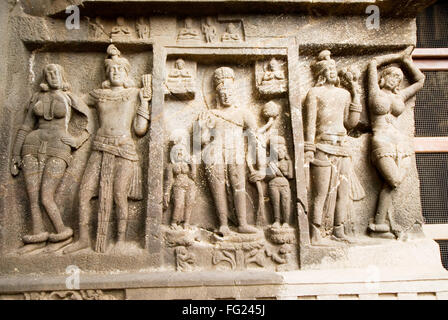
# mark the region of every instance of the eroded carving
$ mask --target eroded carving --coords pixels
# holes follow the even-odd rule
[[[211,43],[216,42],[217,33],[217,29],[212,18],[208,16],[202,24],[202,33],[204,34],[205,40],[207,43]]]
[[[143,17],[140,17],[137,22],[136,25],[136,30],[138,38],[144,40],[149,39],[150,34],[150,30],[148,25]]]
[[[257,87],[260,94],[274,97],[279,96],[287,92],[287,82],[284,68],[285,63],[280,61],[273,57],[268,63],[260,62],[256,62],[256,67]]]
[[[179,246],[175,248],[176,267],[176,271],[180,271],[184,272],[193,270],[195,265],[195,260],[196,258],[194,254],[187,249],[187,247],[183,246]]]
[[[178,59],[175,61],[174,68],[170,72],[166,81],[166,85],[167,93],[172,95],[178,99],[186,100],[193,99],[196,92],[196,88],[195,79],[192,71],[187,68],[184,59]]]
[[[319,55],[317,61],[313,66],[314,71],[317,82],[308,92],[305,103],[304,112],[305,125],[304,129],[305,143],[305,163],[310,166],[312,195],[310,225],[311,244],[322,244],[323,223],[329,216],[332,227],[332,239],[336,240],[349,241],[345,233],[344,226],[351,198],[357,200],[364,196],[364,192],[353,170],[347,138],[347,130],[354,128],[358,124],[362,109],[357,78],[353,76],[349,83],[349,90],[339,87],[339,79],[335,61],[330,58],[330,51],[324,50]]]
[[[369,96],[369,108],[373,130],[372,143],[372,159],[384,181],[379,197],[375,217],[369,226],[370,235],[375,237],[403,239],[408,231],[416,224],[421,225],[423,221],[420,214],[401,217],[394,216],[394,210],[393,201],[412,164],[412,157],[414,153],[413,140],[401,130],[397,124],[398,117],[406,110],[406,101],[412,98],[424,86],[425,76],[412,62],[411,55],[413,48],[409,48],[400,54],[394,54],[377,57],[371,61],[368,68]],[[398,62],[411,76],[413,83],[405,88],[399,88],[404,77],[403,72],[399,67],[389,66],[379,75],[376,68]]]
[[[104,26],[101,21],[100,17],[94,17],[96,18],[92,21],[87,17],[89,25],[89,28],[90,34],[93,38],[98,39],[108,34],[105,30]]]
[[[222,42],[241,42],[242,40],[237,27],[233,23],[229,23],[226,28],[226,31],[222,34],[221,39]]]
[[[117,300],[113,295],[105,294],[102,290],[94,289],[89,289],[87,290],[82,290],[76,291],[72,290],[68,291],[36,292],[24,293],[25,300]]]
[[[90,200],[98,194],[99,201],[98,226],[95,252],[105,252],[108,229],[112,208],[114,203],[118,219],[118,239],[117,246],[123,245],[125,241],[128,213],[128,197],[139,200],[142,198],[141,183],[141,176],[135,142],[132,137],[131,130],[138,136],[142,136],[147,132],[149,120],[149,102],[151,98],[151,75],[146,75],[142,77],[143,88],[139,89],[134,87],[133,81],[129,78],[130,64],[126,58],[122,58],[120,52],[114,45],[110,45],[107,50],[108,56],[105,60],[105,67],[108,80],[103,82],[103,88],[91,91],[85,98],[87,104],[97,109],[100,126],[94,138],[92,152],[89,159],[81,182],[79,199],[80,231],[80,237],[77,243],[66,249],[65,254],[89,247],[90,238],[88,230],[89,218],[91,211]]]
[[[43,71],[43,81],[40,86],[42,90],[32,96],[24,121],[17,134],[13,150],[13,156],[11,168],[12,175],[18,175],[19,169],[23,169],[27,192],[30,204],[32,229],[30,234],[24,235],[22,239],[25,245],[18,253],[26,253],[44,247],[48,242],[53,244],[47,247],[46,251],[57,250],[72,241],[73,230],[65,225],[61,217],[61,213],[55,201],[56,190],[72,160],[71,151],[79,148],[89,137],[91,129],[90,122],[90,113],[87,107],[77,96],[70,92],[70,88],[65,78],[62,66],[55,64],[47,64]],[[44,229],[42,205],[57,233],[49,233]],[[81,116],[85,120],[74,124],[75,118]]]
[[[131,29],[128,25],[127,27],[126,24],[125,19],[122,17],[118,17],[116,20],[116,25],[112,28],[110,37],[112,41],[121,41],[129,39],[131,35]]]
[[[196,29],[193,26],[193,21],[191,18],[187,17],[184,22],[184,27],[180,29],[177,38],[177,40],[183,41],[181,40],[200,40],[200,32]]]

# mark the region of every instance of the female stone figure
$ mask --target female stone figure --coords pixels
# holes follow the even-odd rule
[[[368,226],[372,236],[389,238],[393,237],[392,232],[398,239],[403,235],[400,230],[394,230],[393,226],[387,223],[387,217],[389,221],[393,210],[393,198],[408,172],[414,150],[411,138],[400,131],[396,123],[398,118],[406,109],[406,101],[413,97],[423,86],[425,78],[424,74],[413,64],[411,58],[412,46],[400,54],[391,54],[375,58],[370,63],[368,69],[369,93],[369,107],[373,130],[372,145],[372,159],[379,171],[384,181],[379,197],[376,215],[373,223]],[[377,68],[392,63],[399,63],[411,76],[414,83],[406,88],[400,90],[400,85],[404,77],[401,69],[393,66],[386,67],[379,76]],[[412,225],[417,221],[412,221]]]
[[[22,236],[25,247],[20,251],[24,253],[45,246],[47,240],[54,243],[66,241],[73,236],[73,230],[65,226],[58,208],[54,199],[56,190],[71,160],[71,148],[77,149],[89,138],[89,132],[86,125],[81,129],[81,133],[76,136],[72,135],[69,124],[74,114],[74,110],[78,111],[89,120],[88,111],[69,90],[69,86],[64,77],[64,72],[62,66],[55,64],[48,64],[44,69],[43,73],[44,81],[41,85],[41,91],[35,94],[31,99],[24,122],[17,134],[14,146],[11,173],[15,176],[20,168],[23,168],[27,191],[30,202],[32,222],[32,229],[31,234]],[[57,233],[49,233],[45,230],[42,218],[41,205],[42,204]]]
[[[188,228],[195,198],[196,192],[195,182],[197,169],[195,164],[191,162],[186,146],[181,141],[175,141],[175,143],[171,150],[171,162],[166,169],[166,179],[164,189],[164,207],[167,208],[171,198],[173,202],[173,213],[171,221],[171,228],[177,228],[183,223],[184,228]]]
[[[280,136],[275,136],[270,139],[271,150],[276,154],[270,156],[274,160],[269,162],[268,167],[271,171],[271,175],[266,176],[271,179],[268,184],[269,191],[274,213],[274,222],[273,227],[278,228],[280,227],[281,218],[283,218],[283,226],[287,227],[289,223],[291,200],[291,192],[289,182],[288,180],[293,178],[293,165],[288,155],[285,139]]]

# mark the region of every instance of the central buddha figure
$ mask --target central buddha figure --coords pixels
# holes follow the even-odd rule
[[[246,165],[250,171],[250,181],[254,183],[263,180],[265,176],[265,168],[264,161],[260,156],[262,152],[257,152],[258,172],[254,168],[252,163],[253,155],[249,150],[246,157],[246,148],[243,136],[248,135],[248,150],[253,145],[258,151],[261,147],[259,141],[256,137],[257,127],[255,120],[248,110],[239,104],[234,81],[235,77],[233,69],[226,67],[220,67],[214,71],[213,79],[217,97],[217,108],[209,110],[201,115],[200,124],[202,129],[203,157],[205,165],[208,183],[214,200],[220,223],[219,233],[225,236],[229,234],[228,219],[229,213],[228,198],[233,200],[238,222],[238,233],[256,233],[257,229],[247,224],[246,209]],[[225,186],[231,186],[228,190]]]

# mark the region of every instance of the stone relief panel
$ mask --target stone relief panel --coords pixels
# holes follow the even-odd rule
[[[409,186],[417,180],[412,142],[413,132],[412,100],[425,78],[415,67],[410,58],[411,48],[399,53],[380,55],[343,48],[303,47],[298,58],[298,77],[289,80],[287,55],[277,54],[243,56],[238,52],[230,56],[219,55],[220,49],[246,46],[243,20],[214,17],[171,18],[173,27],[177,24],[177,35],[171,34],[163,40],[179,50],[156,68],[160,74],[153,75],[163,85],[159,92],[162,100],[164,135],[155,136],[164,149],[163,159],[157,159],[164,172],[160,182],[163,212],[160,228],[162,269],[173,271],[266,269],[279,271],[298,269],[299,265],[336,255],[334,249],[386,243],[392,239],[411,240],[414,234],[421,235],[422,217],[418,202],[418,190]],[[154,266],[153,247],[143,249],[147,213],[149,140],[153,94],[152,53],[150,17],[116,18],[89,18],[89,37],[96,52],[32,51],[30,61],[30,100],[17,121],[17,133],[13,136],[10,172],[14,177],[17,198],[26,199],[15,208],[18,233],[10,249],[12,255],[26,258],[40,266],[44,263],[39,254],[52,255],[61,265],[73,257],[86,260],[93,255],[110,268],[126,268],[136,261],[139,266]],[[298,87],[301,93],[304,142],[292,131],[291,90]],[[299,187],[308,190],[306,214],[309,225],[299,225],[297,213]],[[217,50],[199,56],[181,53],[189,47]],[[301,227],[311,234],[310,245],[299,243],[297,234]],[[301,147],[304,152],[305,168],[297,165]],[[80,295],[68,291],[51,296],[63,298]],[[306,179],[298,180],[302,169]]]
[[[178,20],[177,25],[178,30],[177,37],[177,42],[181,44],[190,43],[224,44],[232,44],[243,42],[245,41],[245,37],[243,21],[239,19],[224,18],[212,16],[201,18],[196,18],[188,17]]]
[[[19,184],[29,187],[18,191],[29,201],[25,203],[32,215],[17,223],[25,228],[22,239],[23,245],[18,244],[19,249],[11,251],[12,255],[31,255],[37,259],[39,254],[67,254],[79,251],[86,253],[93,249],[99,252],[109,252],[114,246],[118,253],[124,251],[113,245],[116,240],[132,240],[132,247],[141,248],[145,204],[143,186],[147,174],[144,169],[147,155],[146,138],[139,139],[138,135],[144,135],[149,127],[151,89],[151,76],[141,73],[150,71],[151,53],[128,52],[123,55],[114,45],[110,45],[105,53],[41,53],[34,58],[34,83],[41,84],[24,110],[14,142],[11,164],[11,172]],[[117,231],[106,232],[110,228]],[[69,245],[74,239],[78,241]]]
[[[98,17],[85,17],[89,29],[88,34],[89,40],[94,40],[114,42],[121,42],[144,41],[150,39],[150,19],[147,17],[118,17],[115,19],[97,16]]]
[[[277,262],[270,257],[283,257],[282,264],[295,265],[296,261],[282,256],[289,254],[289,250],[279,248],[286,243],[295,243],[294,217],[291,213],[294,174],[290,151],[292,147],[289,139],[291,131],[287,99],[264,100],[257,94],[253,79],[255,59],[243,66],[216,63],[204,64],[197,61],[197,93],[191,101],[166,99],[164,107],[165,128],[169,138],[166,144],[166,152],[164,204],[166,209],[164,216],[165,242],[168,246],[188,244],[190,249],[196,252],[196,256],[205,257],[210,256],[210,260],[199,259],[198,268],[228,268],[238,270],[249,268],[276,268]],[[179,178],[178,196],[173,196],[174,186]],[[187,214],[190,210],[194,213],[191,217]],[[184,226],[179,226],[182,219]]]

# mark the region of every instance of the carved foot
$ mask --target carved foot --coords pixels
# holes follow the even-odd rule
[[[273,223],[272,227],[275,228],[280,228],[280,222],[277,221]]]
[[[17,253],[21,255],[23,254],[27,254],[43,248],[46,246],[46,242],[40,242],[42,243],[37,243],[27,244],[17,250]]]
[[[26,244],[32,244],[37,243],[46,242],[49,237],[49,236],[48,232],[41,232],[41,233],[30,235],[24,235],[22,238],[23,242]]]
[[[331,235],[332,240],[344,242],[351,243],[353,243],[353,241],[348,238],[345,234],[343,225],[338,225],[340,226],[335,226],[334,229],[332,236]]]
[[[248,225],[240,225],[238,228],[238,232],[241,233],[257,233],[258,231],[259,230],[255,227]]]
[[[230,235],[231,233],[231,231],[228,226],[221,226],[218,231],[218,233],[224,237]]]
[[[311,229],[310,240],[312,245],[317,245],[321,244],[322,240],[322,238],[320,230],[316,225],[312,224],[311,225]]]
[[[43,253],[50,253],[55,252],[65,247],[71,243],[73,242],[73,237],[70,237],[70,238],[64,241],[59,242],[50,244],[43,250]]]
[[[72,237],[73,235],[73,231],[71,228],[67,227],[62,232],[58,233],[53,233],[48,236],[48,240],[51,242],[60,242],[68,239]]]
[[[75,243],[69,246],[63,250],[63,253],[66,254],[74,253],[75,252],[89,247],[89,241],[86,239],[80,239]]]
[[[369,230],[375,232],[390,232],[390,227],[389,225],[384,223],[380,224],[370,223],[369,226]]]

